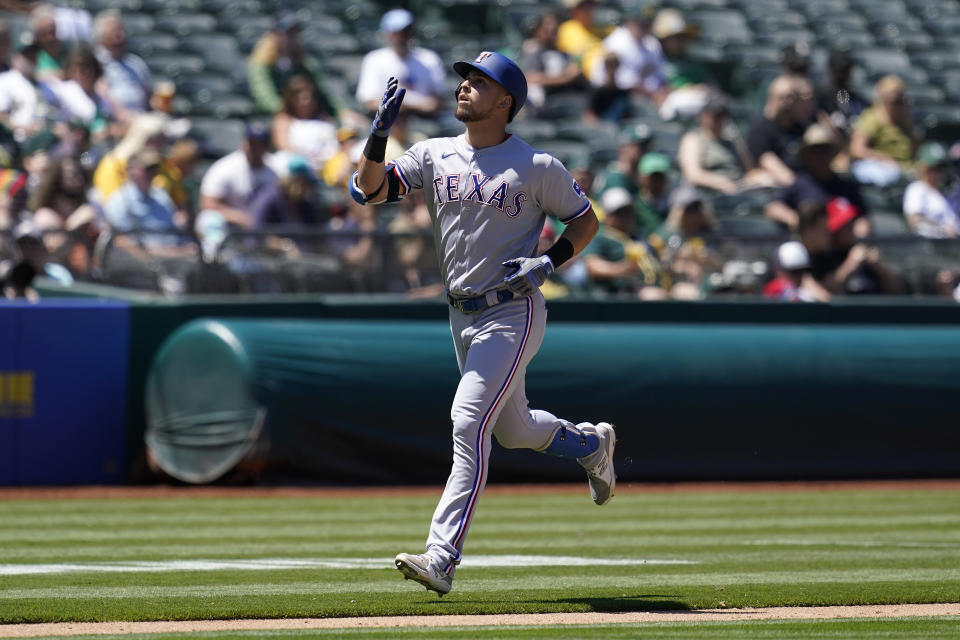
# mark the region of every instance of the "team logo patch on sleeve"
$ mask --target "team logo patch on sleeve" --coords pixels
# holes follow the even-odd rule
[[[574,191],[579,197],[583,197],[584,193],[582,189],[575,179],[574,181],[573,179],[572,186],[572,187]]]

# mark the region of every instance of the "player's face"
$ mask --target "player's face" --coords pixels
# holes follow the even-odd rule
[[[454,117],[463,122],[475,122],[487,119],[495,113],[507,94],[504,88],[483,74],[476,72],[471,72],[464,78],[457,95],[458,101]]]

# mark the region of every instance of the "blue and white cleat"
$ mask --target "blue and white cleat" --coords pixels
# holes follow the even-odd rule
[[[591,496],[596,505],[604,505],[611,499],[614,493],[616,478],[613,462],[613,456],[616,443],[616,435],[613,425],[601,421],[594,428],[584,427],[583,431],[591,431],[599,437],[599,448],[593,453],[577,460],[587,472]]]
[[[396,556],[395,561],[396,568],[404,574],[405,579],[413,580],[423,585],[426,589],[436,591],[441,597],[450,591],[452,587],[452,577],[444,573],[437,565],[430,556],[423,554],[413,554],[401,553]]]

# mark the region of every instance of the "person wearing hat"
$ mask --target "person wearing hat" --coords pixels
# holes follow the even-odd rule
[[[797,228],[800,203],[813,202],[824,204],[833,198],[843,198],[852,203],[858,212],[858,220],[855,227],[857,237],[866,237],[870,232],[867,206],[858,184],[835,173],[830,166],[841,149],[841,143],[833,129],[823,124],[817,123],[810,126],[805,132],[798,152],[799,168],[792,183],[778,192],[777,196],[765,206],[763,214],[792,230]]]
[[[664,222],[669,212],[669,173],[671,169],[671,163],[667,155],[657,152],[650,152],[643,155],[639,165],[639,183],[640,187],[635,206],[637,222],[636,226],[635,237],[644,238],[658,229]]]
[[[591,283],[595,289],[608,293],[644,295],[645,299],[662,297],[644,289],[657,289],[662,294],[659,284],[660,276],[660,266],[654,251],[644,243],[634,240],[636,228],[635,198],[623,187],[612,187],[604,192],[601,201],[604,211],[604,220],[597,234],[584,250],[583,259]]]
[[[338,100],[335,93],[329,90],[325,82],[325,75],[320,61],[305,51],[300,39],[300,21],[294,13],[281,13],[276,19],[272,28],[265,33],[255,45],[247,61],[248,71],[247,75],[251,96],[259,109],[266,113],[275,113],[281,110],[283,92],[290,79],[296,76],[306,77],[312,83],[323,112],[331,114],[339,119],[357,117]]]
[[[810,257],[804,244],[799,241],[794,240],[783,243],[778,247],[773,262],[775,277],[762,288],[764,297],[793,302],[826,302],[830,300],[830,293],[818,283],[810,274],[811,263]]]
[[[364,56],[361,65],[355,97],[358,103],[371,113],[376,112],[389,77],[399,78],[401,87],[407,90],[403,104],[404,109],[418,115],[429,117],[437,115],[449,93],[446,83],[446,74],[440,57],[430,49],[414,45],[414,15],[406,9],[397,8],[386,12],[382,17],[380,24],[380,35],[386,40],[387,46],[371,51]]]
[[[306,158],[290,155],[286,174],[275,184],[263,190],[255,196],[250,206],[254,228],[273,225],[313,226],[322,223],[321,212],[318,191],[319,180],[315,171]]]
[[[880,251],[875,247],[867,245],[855,233],[855,225],[860,215],[857,206],[843,197],[835,197],[826,202],[827,227],[831,235],[831,248],[819,256],[819,272],[823,274],[822,281],[828,290],[836,294],[894,294],[900,292],[900,283],[898,278],[883,261]]]
[[[771,186],[766,173],[754,171],[753,161],[742,139],[731,133],[729,111],[726,100],[716,93],[706,103],[700,113],[697,127],[686,132],[680,140],[677,159],[685,181],[698,187],[726,194],[733,194],[753,186]]]
[[[659,115],[667,121],[678,117],[682,118],[695,117],[709,98],[713,81],[708,67],[700,61],[691,58],[688,52],[688,45],[692,31],[681,12],[673,8],[663,8],[657,12],[650,31],[659,41],[663,51],[663,72],[669,92],[663,99],[659,106]]]
[[[273,169],[274,159],[268,152],[270,145],[270,127],[262,122],[252,121],[246,125],[244,140],[239,149],[215,161],[208,169],[201,182],[200,193],[200,210],[195,223],[197,231],[206,245],[208,251],[212,251],[230,228],[251,228],[254,222],[251,212],[251,206],[257,194],[274,186],[278,180],[278,172]],[[276,166],[282,172],[284,167]]]
[[[946,196],[945,187],[953,168],[946,148],[938,142],[927,142],[919,148],[916,161],[917,179],[908,185],[905,191],[903,201],[903,211],[910,229],[916,234],[931,238],[951,238],[960,236],[960,216]]]

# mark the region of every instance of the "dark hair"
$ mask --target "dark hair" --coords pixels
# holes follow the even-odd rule
[[[53,207],[56,194],[70,198],[70,194],[61,191],[61,183],[63,172],[63,166],[68,162],[74,162],[89,187],[89,175],[78,158],[74,156],[62,156],[53,160],[42,175],[36,190],[32,193],[27,205],[27,209],[34,212],[38,209],[45,207]],[[72,198],[72,206],[76,208],[87,201],[82,191],[78,196]],[[65,216],[64,212],[58,212]]]
[[[313,95],[317,110],[319,115],[324,115],[322,103],[319,94],[315,85],[307,76],[298,74],[291,77],[284,87],[282,93],[282,104],[281,111],[289,115],[294,115],[294,102],[297,93],[302,90],[307,90]]]
[[[74,65],[78,65],[92,71],[96,78],[100,78],[103,74],[102,66],[95,54],[93,48],[83,42],[74,46],[70,51],[67,57],[65,66],[68,70]]]

